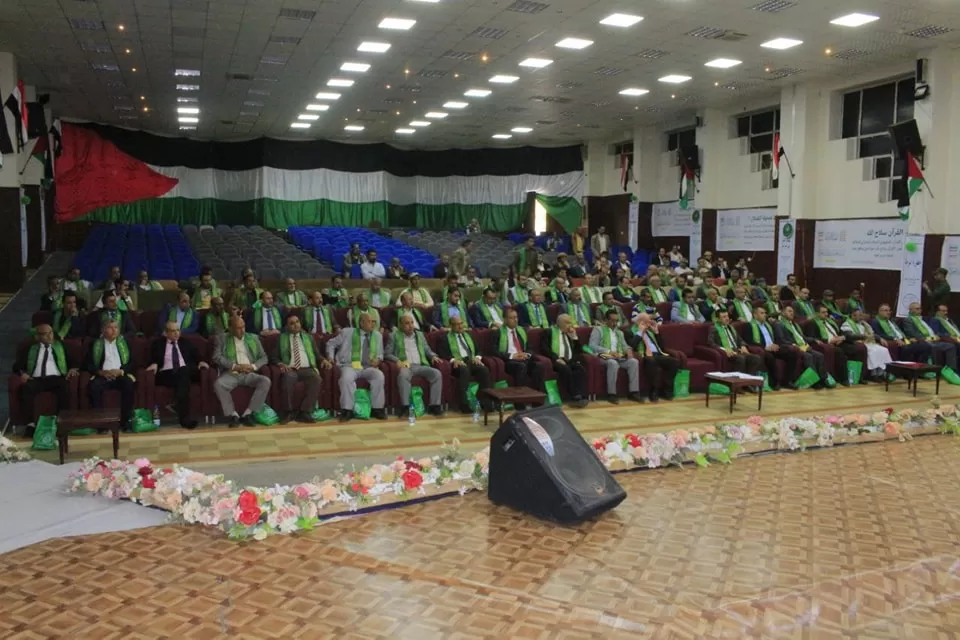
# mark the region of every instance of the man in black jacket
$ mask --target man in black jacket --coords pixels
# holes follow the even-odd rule
[[[180,339],[181,335],[180,327],[175,321],[166,323],[163,337],[156,338],[151,345],[149,371],[155,372],[155,385],[175,389],[175,405],[180,425],[187,429],[194,429],[197,425],[197,421],[189,416],[190,406],[189,397],[191,383],[197,378],[199,369],[206,369],[209,365],[205,362],[199,362],[195,348],[189,341]]]
[[[117,321],[109,320],[103,326],[101,336],[91,342],[86,367],[91,376],[88,386],[89,401],[92,407],[98,409],[103,408],[103,394],[108,390],[117,390],[121,395],[121,428],[128,429],[132,414],[136,384],[134,373],[136,369],[131,349],[124,336],[120,335]]]
[[[753,319],[742,326],[742,337],[748,345],[762,349],[766,369],[768,373],[770,386],[774,391],[779,390],[783,381],[779,379],[776,362],[778,359],[784,361],[785,367],[785,375],[789,381],[795,373],[798,356],[798,352],[791,349],[782,348],[777,339],[775,328],[767,320],[766,308],[759,302],[752,312]],[[796,388],[793,384],[788,382],[787,387]]]
[[[53,329],[58,339],[62,340],[83,338],[86,332],[86,320],[80,317],[78,307],[78,302],[77,293],[70,291],[65,291],[62,300],[63,301],[62,308],[53,312]]]
[[[549,357],[560,381],[567,389],[576,407],[583,408],[588,405],[587,371],[583,356],[583,349],[571,316],[567,314],[560,314],[557,319],[556,325],[541,333],[541,351]]]
[[[474,381],[478,383],[478,392],[490,387],[490,375],[489,370],[484,364],[472,336],[466,331],[463,319],[455,316],[450,318],[450,331],[437,342],[437,352],[439,357],[450,362],[452,375],[458,380],[458,399],[461,412],[466,413],[473,413],[474,407],[468,402],[467,393],[470,384]],[[486,405],[486,400],[480,402]]]
[[[105,291],[102,297],[103,309],[94,311],[88,315],[88,335],[95,338],[101,335],[102,329],[106,323],[111,321],[116,323],[120,334],[126,336],[132,336],[137,332],[130,313],[119,309],[114,291]]]

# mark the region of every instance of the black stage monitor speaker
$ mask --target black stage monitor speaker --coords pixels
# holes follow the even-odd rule
[[[898,157],[904,157],[907,152],[917,157],[923,155],[924,150],[917,125],[916,120],[912,119],[907,121],[893,125],[888,128],[889,133],[893,141]]]
[[[510,506],[543,518],[566,524],[576,523],[615,507],[626,498],[626,494],[562,411],[556,407],[542,407],[514,414],[497,431],[491,439],[488,496],[494,503]]]

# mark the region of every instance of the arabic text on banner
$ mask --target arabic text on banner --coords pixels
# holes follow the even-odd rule
[[[960,292],[960,236],[946,236],[942,248],[940,266],[948,270],[948,274],[947,278],[953,292]]]
[[[776,221],[776,208],[763,209],[727,210],[717,212],[717,225],[716,248],[717,252],[738,251],[775,251]]]
[[[907,317],[910,303],[920,302],[923,277],[923,267],[924,235],[918,234],[914,235],[908,234],[903,237],[902,246],[910,245],[913,251],[903,250],[901,260],[901,274],[897,310],[897,317]]]
[[[907,222],[896,219],[855,219],[847,220],[817,221],[814,246],[814,268],[830,268],[845,269],[854,268],[899,271],[902,267]]]

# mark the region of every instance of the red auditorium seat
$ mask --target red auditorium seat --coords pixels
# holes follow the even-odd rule
[[[660,328],[660,334],[664,348],[670,350],[674,350],[685,357],[684,368],[691,371],[691,390],[701,391],[706,389],[705,374],[714,371],[722,370],[721,354],[707,345],[707,335],[710,323],[689,324],[685,323],[664,323]]]
[[[151,409],[155,406],[163,407],[176,402],[173,388],[156,385],[156,372],[144,370],[138,380],[138,399],[137,406]],[[200,370],[198,380],[191,385],[190,394],[190,406],[191,418],[198,420],[211,414],[205,391],[211,388],[210,377],[217,375],[211,368]],[[210,361],[209,345],[207,340],[197,335],[183,335],[182,339],[188,341],[196,349],[198,359],[208,362]],[[149,359],[150,349],[153,339],[148,339],[141,363],[148,363]],[[212,404],[216,404],[215,397]]]
[[[214,392],[213,384],[219,375],[211,361],[211,366],[214,370],[208,378],[207,396],[208,398],[207,411],[213,416],[215,421],[222,416],[222,409]],[[231,394],[236,411],[241,415],[248,407],[253,394],[253,388],[241,386],[234,389]],[[274,388],[271,368],[268,364],[259,369],[258,373],[271,379],[271,389],[266,401],[275,410],[273,398]],[[261,343],[265,353],[269,355],[276,346],[279,336],[260,336]],[[212,357],[212,341],[208,341],[209,347],[208,355]]]
[[[668,322],[671,320],[672,304],[671,302],[666,302],[662,303],[658,303],[656,306],[657,311],[660,315],[664,322]]]
[[[156,310],[147,310],[139,312],[139,317],[134,318],[135,325],[137,329],[142,335],[150,338],[159,335],[159,318],[162,311]]]
[[[148,407],[143,403],[142,388],[142,381],[146,373],[144,367],[149,359],[149,340],[141,337],[127,337],[128,342],[134,367],[137,386],[134,397],[134,408],[144,408]],[[92,376],[84,370],[80,375],[79,390],[79,405],[81,409],[87,409],[91,407],[88,394],[88,385]],[[103,400],[105,408],[120,408],[120,395],[118,391],[109,390],[104,393]],[[85,339],[84,344],[84,363],[86,363],[86,356],[94,339]]]
[[[20,389],[23,384],[19,375],[10,375],[8,379],[8,400],[11,424],[20,425],[35,421],[40,415],[53,415],[56,404],[55,395],[51,392],[44,392],[36,395],[34,406],[34,416],[23,416],[20,398]],[[63,341],[69,367],[81,368],[85,356],[84,341],[79,338]],[[79,375],[68,380],[69,392],[69,409],[78,409]],[[25,360],[29,348],[36,342],[32,339],[25,339],[17,347],[17,361],[21,362]]]
[[[272,384],[269,404],[278,412],[287,411],[285,393],[281,386],[282,373],[277,365],[270,366]],[[333,369],[326,369],[320,368],[321,383],[318,396],[318,402],[321,408],[330,410],[333,405],[332,391]],[[294,410],[299,407],[303,400],[305,393],[305,384],[301,381],[296,381],[294,388],[293,401]],[[328,337],[318,336],[311,336],[314,342],[314,349],[318,359],[325,356],[325,347]]]

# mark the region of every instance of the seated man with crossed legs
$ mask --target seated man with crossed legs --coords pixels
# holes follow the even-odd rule
[[[385,407],[384,375],[379,367],[384,352],[382,333],[376,330],[376,322],[370,313],[360,313],[358,319],[359,328],[347,327],[326,343],[327,356],[339,369],[340,377],[339,381],[341,414],[340,421],[345,422],[353,418],[358,379],[365,379],[369,382],[371,414],[375,419],[386,420]]]
[[[477,350],[476,345],[471,335],[464,331],[464,324],[462,319],[454,316],[450,321],[450,330],[439,343],[438,350],[441,358],[449,360],[452,374],[458,381],[458,399],[461,412],[466,413],[473,413],[474,408],[468,401],[468,389],[472,381],[477,381],[479,391],[490,387],[489,372]],[[488,402],[481,400],[481,405]]]
[[[578,337],[572,316],[565,314],[560,314],[557,319],[557,324],[541,334],[541,350],[548,355],[560,381],[567,389],[576,407],[581,408],[588,406],[587,371],[583,356],[583,348]]]
[[[627,342],[623,332],[619,327],[620,316],[617,309],[611,309],[606,310],[604,317],[605,324],[596,327],[592,330],[589,343],[592,352],[597,355],[603,360],[605,365],[607,398],[609,402],[616,404],[620,403],[617,394],[617,380],[620,369],[625,369],[628,375],[630,399],[641,403],[645,400],[639,391],[639,363],[633,356],[633,351]]]
[[[228,426],[233,429],[241,424],[250,427],[256,426],[253,414],[261,410],[266,400],[271,387],[271,379],[257,372],[268,363],[268,358],[258,337],[254,334],[246,332],[244,318],[232,315],[229,319],[228,333],[218,340],[214,351],[213,362],[219,369],[221,374],[214,383],[214,391],[220,403],[223,413],[228,419]],[[235,408],[231,392],[239,386],[253,387],[254,391],[248,407],[241,417]]]
[[[721,349],[727,356],[732,370],[756,376],[764,363],[761,357],[750,353],[742,339],[730,325],[730,312],[724,309],[716,312],[716,321],[708,333],[708,344],[713,347]],[[752,388],[747,389],[752,392],[756,390]]]
[[[659,337],[659,325],[653,317],[645,313],[639,313],[635,320],[638,330],[635,335],[634,342],[634,347],[643,366],[644,373],[649,385],[649,400],[656,403],[661,395],[667,400],[673,400],[674,380],[681,366],[681,361],[665,352]],[[659,378],[659,386],[656,384]]]

